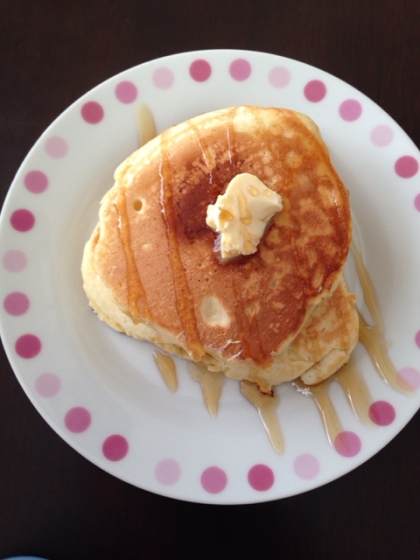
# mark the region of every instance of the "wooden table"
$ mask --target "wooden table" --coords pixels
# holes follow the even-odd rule
[[[161,497],[133,487],[97,468],[66,444],[43,420],[23,392],[2,350],[0,354],[0,558],[26,553],[54,560],[142,558],[227,558],[252,557],[299,559],[420,559],[420,417],[418,413],[389,445],[353,472],[321,488],[294,497],[263,504],[231,507],[192,504]],[[125,69],[157,57],[190,50],[221,48],[239,48],[279,54],[316,66],[348,82],[380,105],[420,146],[420,3],[416,0],[323,0],[267,0],[234,2],[183,0],[179,2],[136,0],[4,0],[0,2],[0,184],[2,201],[21,162],[45,128],[69,105],[94,86]]]

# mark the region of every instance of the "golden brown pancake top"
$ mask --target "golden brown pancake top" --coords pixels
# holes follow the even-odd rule
[[[151,322],[175,334],[193,359],[199,360],[206,351],[233,360],[252,360],[256,365],[267,368],[275,355],[286,347],[298,333],[314,306],[335,289],[348,255],[351,233],[351,222],[348,192],[330,161],[328,151],[321,139],[317,128],[307,117],[286,109],[243,106],[205,114],[167,130],[129,157],[115,172],[115,185],[104,198],[100,213],[100,226],[96,232],[94,264],[97,273],[112,291],[116,302],[135,322]],[[284,209],[269,224],[255,254],[222,263],[214,249],[216,235],[206,224],[207,205],[214,203],[235,175],[246,172],[254,174],[264,183],[282,196]],[[223,310],[225,319],[209,319],[208,309]]]

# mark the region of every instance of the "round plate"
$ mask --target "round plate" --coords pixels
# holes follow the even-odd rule
[[[420,406],[417,393],[410,397],[395,391],[378,376],[363,346],[354,351],[373,400],[383,404],[386,414],[368,428],[356,418],[337,383],[331,386],[330,396],[344,429],[356,436],[357,445],[343,450],[329,444],[315,403],[288,384],[276,388],[281,402],[276,412],[285,438],[285,452],[281,455],[274,453],[255,408],[240,394],[238,383],[229,379],[224,386],[217,418],[212,418],[204,405],[200,386],[190,377],[182,360],[176,359],[180,388],[173,394],[166,388],[153,360],[153,345],[118,334],[99,321],[89,308],[82,286],[80,268],[83,248],[97,221],[99,201],[113,183],[113,173],[118,164],[137,148],[136,108],[142,102],[152,109],[158,132],[198,114],[220,108],[242,104],[287,107],[308,114],[318,124],[336,166],[350,192],[355,225],[355,237],[375,286],[385,324],[390,356],[398,371],[416,390],[419,386],[420,302],[418,295],[420,272],[416,239],[420,239],[419,152],[404,132],[385,112],[351,86],[316,68],[278,56],[247,51],[215,50],[179,54],[146,63],[107,80],[74,103],[45,131],[22,164],[11,187],[1,216],[0,255],[1,336],[10,362],[25,392],[43,417],[63,439],[90,461],[117,477],[151,492],[189,501],[224,504],[254,503],[286,497],[318,487],[351,471],[385,446],[407,423]],[[364,306],[357,278],[349,271],[348,281]]]

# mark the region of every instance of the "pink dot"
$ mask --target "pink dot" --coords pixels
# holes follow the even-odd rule
[[[415,337],[415,341],[416,345],[420,348],[420,330],[416,333]]]
[[[369,411],[369,416],[373,423],[380,426],[386,426],[391,424],[395,419],[396,413],[394,407],[389,403],[385,401],[376,401],[370,406]]]
[[[174,81],[174,74],[170,69],[165,67],[161,67],[156,70],[153,74],[153,81],[156,87],[160,89],[168,89],[173,85]],[[194,79],[195,79],[191,72],[191,65],[190,69],[190,73]],[[197,81],[202,81],[201,79]],[[210,71],[211,73],[211,68]]]
[[[33,213],[28,210],[24,209],[18,209],[12,213],[10,220],[12,227],[16,230],[21,232],[25,232],[31,230],[35,223],[35,217]]]
[[[414,201],[414,205],[417,210],[420,211],[420,193],[415,197]]]
[[[294,464],[294,470],[297,475],[301,478],[306,480],[310,480],[314,478],[319,474],[320,470],[320,465],[318,459],[314,456],[310,454],[301,454],[295,459]]]
[[[25,294],[21,292],[13,292],[6,296],[3,303],[5,311],[9,314],[14,316],[18,316],[22,315],[28,311],[30,304],[29,298]]]
[[[106,458],[111,461],[118,461],[122,459],[127,455],[129,447],[128,441],[122,435],[115,434],[108,437],[104,442],[102,448],[103,453]]]
[[[128,104],[134,102],[138,96],[138,90],[136,86],[133,82],[129,81],[122,81],[115,87],[115,92],[117,99],[123,103]]]
[[[256,490],[261,491],[265,491],[271,488],[274,482],[274,474],[272,470],[267,466],[263,464],[257,464],[250,469],[248,473],[248,481],[251,487]]]
[[[373,144],[379,147],[383,147],[388,145],[392,142],[394,135],[393,130],[389,126],[385,125],[379,125],[372,129],[371,133],[370,138]]]
[[[62,137],[54,136],[47,139],[45,143],[45,150],[49,156],[55,159],[59,159],[63,157],[67,154],[69,148],[67,143]]]
[[[24,183],[27,190],[33,193],[37,194],[41,193],[47,189],[49,182],[47,175],[40,171],[35,170],[26,174],[24,178]]]
[[[31,334],[26,334],[19,337],[15,344],[15,349],[18,355],[23,358],[28,359],[32,358],[38,355],[41,350],[41,343],[40,339],[36,336]]]
[[[35,389],[40,396],[48,398],[55,396],[60,391],[61,387],[61,381],[57,374],[47,372],[40,375],[36,380],[35,385]]]
[[[66,413],[64,422],[68,430],[74,433],[81,433],[87,430],[91,423],[91,415],[89,411],[85,408],[81,407],[76,407],[71,409]]]
[[[242,58],[240,58],[233,61],[230,66],[229,70],[231,77],[238,81],[243,81],[249,78],[252,70],[251,65],[248,61]]]
[[[360,452],[361,448],[361,441],[359,437],[354,432],[348,431],[343,431],[337,435],[334,442],[334,446],[337,452],[341,455],[345,457],[352,457],[356,455]]]
[[[360,116],[362,112],[362,107],[360,103],[356,100],[352,99],[348,99],[342,103],[339,108],[339,113],[343,120],[351,122],[357,120]]]
[[[208,468],[204,470],[201,476],[201,483],[204,489],[208,492],[214,494],[219,493],[224,490],[227,484],[227,476],[225,472],[221,469],[217,467],[213,466]]]
[[[210,77],[212,70],[211,65],[207,61],[202,59],[198,59],[193,62],[190,66],[189,71],[190,75],[194,80],[198,82],[202,82],[206,81]]]
[[[325,85],[322,81],[318,80],[312,80],[306,84],[304,90],[304,94],[307,99],[312,102],[317,102],[321,101],[325,97],[327,90]]]
[[[85,121],[90,124],[96,124],[100,122],[104,117],[104,110],[100,104],[94,101],[91,101],[86,103],[82,106],[81,113],[82,116]]]
[[[397,378],[397,382],[404,388],[405,385],[408,384],[408,386],[415,390],[420,388],[420,372],[414,368],[410,367],[406,367],[399,370]]]
[[[10,272],[19,272],[25,269],[27,265],[27,259],[26,254],[19,250],[8,250],[4,255],[2,261],[4,268]]]
[[[181,475],[181,468],[178,462],[172,459],[164,459],[158,463],[155,469],[155,475],[157,480],[161,483],[165,485],[172,485],[176,483],[179,479]]]
[[[396,161],[395,166],[395,170],[398,176],[405,178],[410,178],[417,174],[419,167],[419,163],[414,157],[410,156],[402,156]]]
[[[269,74],[269,81],[273,86],[277,88],[281,88],[285,87],[289,84],[291,77],[289,70],[285,67],[277,66],[272,69]]]

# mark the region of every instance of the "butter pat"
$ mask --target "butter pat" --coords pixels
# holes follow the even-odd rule
[[[207,225],[216,232],[220,234],[219,242],[222,259],[229,259],[241,255],[249,255],[255,253],[269,221],[275,213],[283,209],[281,196],[269,188],[254,175],[247,173],[242,173],[233,178],[223,195],[219,195],[215,204],[208,206],[206,221]]]

